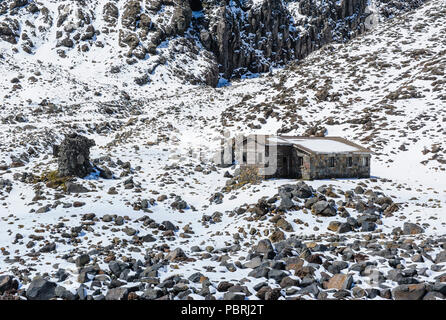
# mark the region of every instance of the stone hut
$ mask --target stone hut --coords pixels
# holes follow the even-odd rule
[[[290,178],[310,180],[315,179],[340,178],[366,178],[370,177],[371,158],[372,152],[367,149],[340,137],[312,137],[290,136],[255,135],[235,139],[232,157],[239,164],[241,169],[251,168],[258,168],[261,175],[267,178]]]

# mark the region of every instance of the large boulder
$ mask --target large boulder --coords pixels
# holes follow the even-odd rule
[[[323,201],[319,201],[314,204],[313,205],[311,209],[313,214],[323,216],[335,216],[336,214],[336,209],[330,205],[330,203],[326,201],[322,200]]]
[[[435,259],[435,263],[441,263],[446,262],[446,250],[442,250],[444,251],[439,252],[436,257]]]
[[[185,260],[187,257],[183,250],[181,248],[177,248],[171,251],[166,255],[166,259],[170,261],[183,260]]]
[[[254,247],[254,251],[257,253],[263,254],[267,254],[270,252],[274,252],[274,249],[272,244],[270,240],[268,239],[263,239],[258,242],[257,246]]]
[[[346,290],[350,290],[351,287],[353,283],[353,278],[351,275],[343,274],[339,274],[341,273],[337,274],[336,274],[332,277],[330,279],[326,284],[326,288],[329,289]]]
[[[416,224],[412,223],[405,222],[403,226],[403,234],[406,235],[411,235],[415,234],[424,233],[424,229]]]
[[[392,294],[394,299],[397,300],[421,300],[425,294],[426,292],[426,286],[423,284],[404,284],[396,287],[392,290]]]
[[[13,276],[7,275],[3,275],[1,276],[0,277],[0,295],[4,294],[4,293],[18,288],[18,284],[17,280],[14,280]]]
[[[95,145],[95,141],[74,133],[73,134],[67,135],[60,145],[53,146],[53,156],[58,157],[58,169],[59,175],[63,177],[68,176],[75,176],[83,178],[93,171],[93,167],[90,162],[90,148]]]
[[[26,297],[30,300],[48,300],[53,298],[56,297],[55,290],[57,286],[57,284],[53,282],[51,282],[41,277],[36,277],[30,284],[26,292]]]

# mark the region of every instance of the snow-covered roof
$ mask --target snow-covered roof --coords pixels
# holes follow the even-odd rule
[[[329,153],[373,153],[370,150],[340,137],[313,137],[291,136],[271,136],[266,135],[262,140],[256,140],[260,142],[264,140],[267,145],[273,144],[282,145],[290,145],[309,153],[320,153],[324,154]]]

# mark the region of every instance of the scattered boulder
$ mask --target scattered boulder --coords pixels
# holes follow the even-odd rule
[[[14,279],[13,276],[7,275],[4,275],[0,276],[0,295],[5,294],[3,293],[7,292],[11,290],[14,290],[18,288],[18,284],[17,280]]]
[[[337,215],[336,214],[336,209],[330,205],[330,203],[326,201],[322,200],[323,201],[319,201],[314,204],[313,205],[311,209],[313,214],[328,217]]]
[[[109,289],[105,297],[105,300],[127,300],[129,294],[129,290],[126,288],[122,287],[119,287],[115,288]]]
[[[353,283],[353,278],[351,275],[343,274],[335,274],[334,276],[330,278],[326,285],[327,289],[347,290],[351,290],[350,289]]]
[[[422,233],[424,233],[424,229],[418,225],[413,223],[405,222],[403,226],[403,234],[406,235],[412,235]]]
[[[426,288],[425,284],[405,284],[397,286],[393,289],[392,290],[392,295],[395,300],[421,300],[425,294],[426,292]]]
[[[55,290],[57,286],[57,284],[53,282],[51,282],[41,277],[36,277],[30,284],[27,290],[26,291],[26,297],[30,300],[47,300],[51,299],[55,297]]]

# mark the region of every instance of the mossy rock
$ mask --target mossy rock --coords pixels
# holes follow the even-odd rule
[[[56,189],[61,187],[65,192],[66,190],[66,182],[70,181],[73,177],[61,177],[58,172],[59,171],[55,170],[53,171],[49,171],[43,172],[38,178],[37,176],[33,183],[41,183],[39,182],[45,183],[45,185],[49,188],[51,188]]]
[[[259,174],[259,169],[255,167],[245,167],[240,169],[240,173],[232,179],[235,183],[230,184],[223,188],[223,192],[228,192],[242,188],[250,184],[259,184],[263,179],[264,181],[264,177]]]

